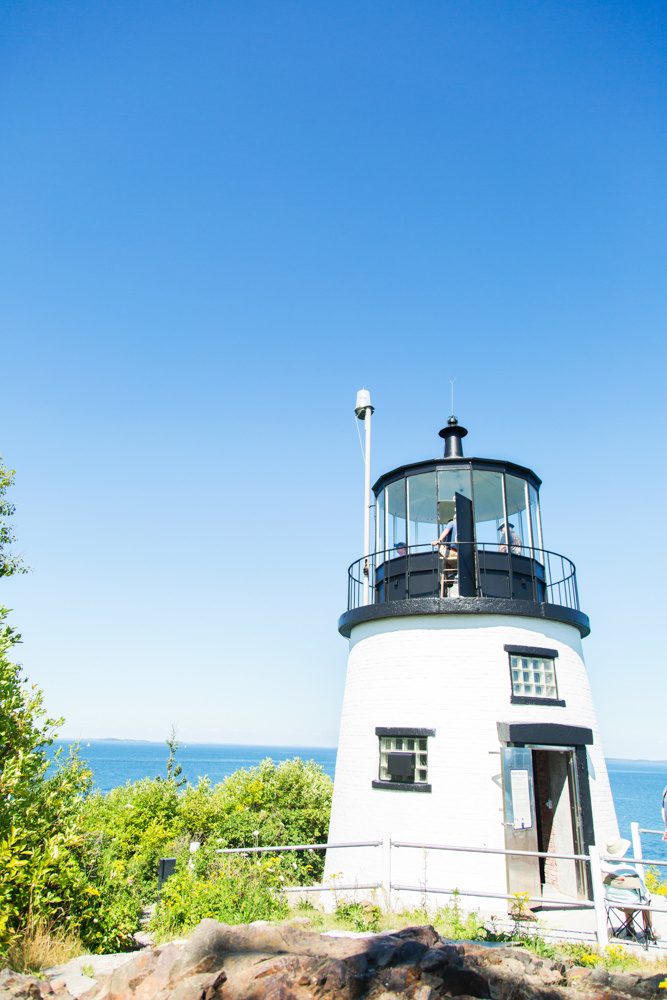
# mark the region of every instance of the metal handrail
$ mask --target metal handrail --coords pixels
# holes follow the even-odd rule
[[[439,850],[456,852],[479,853],[513,856],[541,857],[562,860],[569,860],[582,861],[590,863],[590,855],[574,854],[557,854],[549,852],[487,848],[448,845],[422,844],[391,840],[391,847],[413,848],[427,850]]]
[[[636,864],[644,866],[650,865],[667,866],[667,860],[654,860],[650,859],[624,856],[619,858],[619,855],[613,856],[604,855],[600,858],[605,861],[610,861],[616,863],[623,863]]]
[[[503,543],[475,542],[458,540],[455,544],[460,553],[466,551],[474,557],[474,597],[499,596],[488,592],[490,579],[507,579],[508,598],[513,596],[514,579],[520,576],[531,581],[531,591],[523,599],[579,610],[579,604],[575,565],[567,557],[553,551],[527,546],[509,548]],[[441,575],[446,574],[449,587],[457,572],[457,567],[434,564],[429,570],[422,565],[410,566],[413,558],[438,551],[429,543],[395,548],[383,549],[356,560],[348,567],[348,611],[362,606],[366,583],[373,603],[384,603],[392,599],[406,599],[412,595],[411,581],[421,580],[431,575],[433,579],[432,596],[440,595]],[[387,591],[389,579],[405,580],[405,597],[389,597]],[[505,557],[506,566],[487,566],[486,555],[500,555]],[[392,577],[391,570],[398,560],[405,560],[405,566]],[[516,564],[516,559],[525,559],[529,565],[524,569]]]
[[[391,883],[391,889],[398,891],[426,892],[431,893],[507,900],[516,901],[516,894],[493,893],[476,890],[466,890],[431,887],[402,885]],[[570,900],[528,896],[524,897],[526,902],[541,904],[552,904],[562,908],[579,909],[594,909],[596,904],[592,901],[584,900]]]
[[[378,847],[382,845],[382,841],[368,841],[366,842],[349,842],[345,843],[292,845],[259,847],[249,847],[222,849],[217,849],[214,853],[227,854],[231,854],[275,852],[284,852],[308,850],[317,850],[351,848]]]

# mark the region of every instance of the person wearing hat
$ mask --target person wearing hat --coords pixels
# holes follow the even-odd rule
[[[499,524],[498,530],[500,534],[500,542],[499,551],[503,553],[508,552],[508,528],[509,530],[509,551],[515,554],[521,554],[522,548],[521,538],[515,530],[513,524],[504,521]]]
[[[629,840],[618,837],[606,844],[606,859],[601,862],[606,902],[622,910],[626,916],[625,929],[627,934],[631,933],[632,918],[639,906],[649,906],[651,897],[644,882],[635,866],[622,860],[631,844]],[[650,910],[641,910],[646,937],[655,940]]]

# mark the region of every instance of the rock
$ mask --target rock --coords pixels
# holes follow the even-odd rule
[[[386,990],[397,993],[402,993],[418,982],[421,978],[421,971],[413,966],[399,966],[384,970],[380,975],[379,979],[382,985]]]
[[[380,969],[390,965],[397,949],[397,944],[385,938],[378,938],[371,942],[366,954],[367,960],[374,968]]]
[[[611,988],[623,992],[631,992],[638,982],[640,978],[639,974],[625,973],[617,973],[609,975],[609,984]]]
[[[529,978],[535,980],[537,985],[555,985],[561,983],[563,976],[561,969],[557,965],[550,969],[546,964],[536,970],[534,974],[529,974]]]
[[[413,966],[420,963],[421,959],[430,951],[428,945],[419,940],[403,940],[394,951],[389,963],[393,966],[404,965],[408,965]]]
[[[566,972],[566,977],[568,985],[575,984],[591,978],[591,969],[589,968],[578,966],[572,966]]]
[[[392,932],[392,937],[417,941],[425,945],[429,948],[440,941],[440,937],[432,925],[423,925],[414,927],[406,928],[397,932]]]
[[[44,997],[53,997],[53,991],[50,983],[34,976],[16,973],[5,967],[0,973],[0,998],[16,998],[16,1000],[40,1000]],[[64,997],[65,993],[60,994]]]
[[[602,966],[596,966],[591,973],[589,979],[590,984],[603,987],[608,985],[610,976],[607,969]]]
[[[457,948],[450,945],[439,945],[428,950],[422,958],[420,962],[420,967],[423,971],[432,973],[438,975],[440,969],[447,966],[462,967],[464,963],[463,959]]]
[[[107,995],[109,1000],[126,1000],[143,979],[151,973],[158,963],[158,956],[154,951],[146,950],[139,953],[132,959],[112,972],[108,982]]]
[[[658,974],[641,976],[635,988],[635,992],[642,996],[649,997],[657,997],[662,995],[664,991],[660,987],[660,983],[666,980],[667,976],[664,972]]]
[[[155,995],[155,1000],[212,1000],[218,988],[223,984],[225,977],[224,971],[210,974],[202,973],[190,975],[183,978],[174,986],[170,984],[159,993]],[[131,1000],[129,995],[126,1000]]]
[[[518,964],[524,968],[528,968],[535,964],[536,957],[531,953],[526,951],[521,947],[514,948],[502,949],[504,962],[510,960]]]
[[[437,1000],[438,994],[429,986],[425,985],[421,985],[416,988],[412,994],[412,1000]]]
[[[525,970],[525,965],[520,961],[513,957],[508,957],[501,962],[502,966],[514,974],[520,976],[524,974]]]
[[[170,977],[171,971],[179,955],[178,948],[172,943],[158,953],[157,962],[153,970],[136,988],[134,994],[135,1000],[150,1000],[156,994],[167,987]]]
[[[474,970],[450,966],[442,969],[438,977],[442,979],[442,990],[449,993],[453,996],[459,996],[466,995],[484,1000],[491,997],[489,985],[486,979]]]

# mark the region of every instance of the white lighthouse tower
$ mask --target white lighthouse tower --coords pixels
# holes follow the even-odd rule
[[[540,480],[532,470],[507,461],[464,457],[462,442],[467,433],[453,415],[439,435],[445,440],[444,457],[401,466],[382,475],[374,485],[375,537],[364,556],[350,567],[348,609],[339,620],[339,632],[350,641],[329,837],[329,844],[390,841],[395,845],[390,852],[365,847],[328,850],[324,878],[345,886],[382,886],[398,907],[448,901],[436,892],[458,889],[480,901],[526,891],[532,899],[590,900],[588,868],[580,861],[520,855],[430,850],[428,844],[579,855],[619,835],[582,649],[582,639],[590,633],[589,620],[579,607],[575,568],[570,559],[545,549],[540,513]]]

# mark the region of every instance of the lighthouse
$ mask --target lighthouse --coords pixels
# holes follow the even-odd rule
[[[585,862],[551,855],[583,855],[619,835],[582,648],[591,626],[579,603],[575,565],[569,555],[550,551],[539,510],[541,481],[532,469],[508,461],[464,456],[465,430],[453,415],[439,434],[444,440],[444,456],[400,466],[381,475],[366,495],[367,510],[374,509],[374,529],[366,530],[366,552],[348,568],[348,609],[339,617],[338,630],[350,643],[329,834],[329,844],[384,844],[384,848],[356,847],[327,850],[325,881],[400,908],[448,902],[445,893],[457,889],[477,904],[525,892],[534,900],[589,900],[593,891]],[[370,396],[365,392],[356,414],[370,421]],[[459,851],[434,849],[443,846],[466,848]]]

